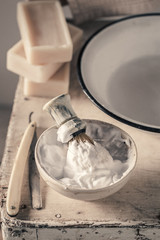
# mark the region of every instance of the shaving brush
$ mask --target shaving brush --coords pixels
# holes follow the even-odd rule
[[[77,140],[77,143],[84,142],[88,142],[94,145],[94,143],[92,139],[85,133],[86,129],[86,125],[84,121],[79,118],[78,118],[71,105],[71,102],[69,94],[63,94],[54,98],[44,105],[43,110],[45,110],[50,113],[51,117],[56,121],[58,127],[57,136],[58,136],[57,140],[63,143],[67,143],[73,140]]]

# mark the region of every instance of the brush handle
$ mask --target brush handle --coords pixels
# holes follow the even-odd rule
[[[78,118],[71,105],[71,102],[70,97],[68,94],[64,94],[54,98],[44,105],[43,110],[45,110],[49,112],[50,114],[55,120],[59,128],[57,132],[58,137],[58,141],[62,142],[63,143],[69,142],[74,136],[75,134],[80,132],[82,131],[84,132],[86,128],[86,124],[82,120]]]
[[[77,117],[76,114],[73,109],[71,105],[70,98],[71,97],[67,94],[64,94],[59,96],[55,98],[54,98],[44,105],[43,110],[45,110],[49,112],[50,114],[55,120],[58,126],[60,126],[64,123],[76,117]]]

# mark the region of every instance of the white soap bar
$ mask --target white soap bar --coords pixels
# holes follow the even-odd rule
[[[17,18],[21,36],[23,41],[26,55],[28,61],[32,64],[42,64],[50,62],[69,62],[72,58],[72,53],[73,49],[71,37],[68,28],[64,15],[62,8],[59,1],[43,1],[19,2],[17,5]]]
[[[48,81],[49,78],[54,75],[57,71],[63,64],[64,63],[55,63],[39,65],[33,65],[29,63],[27,61],[24,49],[23,43],[24,42],[20,41],[18,43],[14,45],[11,49],[8,50],[7,55],[7,69],[24,77],[36,82],[43,82]],[[73,44],[73,51],[76,52],[80,46],[83,33],[81,29],[70,24],[68,24],[68,26],[71,36]]]
[[[12,47],[7,53],[7,69],[13,72],[29,79],[36,82],[46,82],[52,75],[56,73],[56,72],[63,64],[64,63],[59,63],[40,65],[33,65],[27,62],[22,41],[20,41]]]
[[[65,63],[57,72],[53,77],[46,82],[44,83],[38,83],[31,81],[28,79],[24,78],[24,95],[26,96],[45,97],[54,97],[61,94],[66,93],[68,93],[69,84],[70,76],[70,63]]]
[[[73,54],[81,47],[82,43],[83,30],[73,25],[69,24],[68,25],[68,26],[70,33],[73,45]]]

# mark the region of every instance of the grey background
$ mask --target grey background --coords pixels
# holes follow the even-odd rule
[[[18,0],[0,0],[0,52],[0,106],[3,105],[11,105],[13,102],[14,95],[16,87],[18,80],[18,75],[8,71],[6,68],[6,56],[7,50],[13,46],[20,38],[19,30],[17,25],[16,14],[16,8]]]

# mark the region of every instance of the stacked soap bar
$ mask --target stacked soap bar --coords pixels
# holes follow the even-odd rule
[[[28,81],[28,79],[24,78],[24,95],[27,96],[35,96],[40,97],[38,96],[45,97],[53,97],[59,95],[68,91],[69,85],[70,66],[70,65],[71,64],[67,63],[63,65],[60,70],[55,73],[53,77],[51,77],[48,81],[40,83],[37,83],[33,81]]]
[[[72,56],[72,43],[71,39],[61,6],[60,5],[59,1],[34,1],[32,2],[22,2],[18,3],[17,12],[17,18],[21,36],[23,41],[27,60],[32,64],[42,64],[50,62],[67,62],[71,60]]]
[[[64,63],[49,63],[38,65],[34,65],[28,62],[25,52],[23,42],[22,40],[17,43],[10,49],[8,50],[7,55],[7,66],[8,70],[25,77],[35,82],[45,82],[49,79],[62,67]],[[82,30],[70,24],[68,24],[68,29],[69,29],[73,45],[73,52],[76,52],[79,46],[81,40],[82,34]]]
[[[18,23],[22,40],[20,41],[9,50],[7,54],[7,66],[8,70],[12,71],[24,77],[24,95],[29,96],[38,96],[53,97],[62,93],[68,92],[70,69],[70,62],[74,53],[79,47],[83,33],[82,30],[72,25],[66,23],[60,3],[57,1],[35,1],[31,2],[18,2],[17,15]]]

